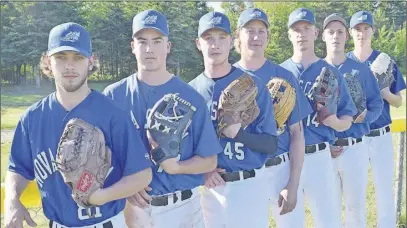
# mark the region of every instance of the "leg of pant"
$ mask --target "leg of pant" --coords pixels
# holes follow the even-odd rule
[[[186,215],[182,218],[181,219],[182,222],[180,228],[203,228],[205,227],[200,201],[200,195],[196,195],[185,207]]]
[[[367,149],[364,143],[359,143],[345,149],[344,153],[342,156],[342,178],[343,192],[345,204],[345,228],[363,228],[367,226],[366,215],[366,195],[368,180],[368,154]]]
[[[150,215],[144,210],[138,207],[131,205],[127,200],[126,205],[126,206],[124,210],[125,221],[128,228],[153,228],[153,221]]]
[[[334,179],[335,185],[333,186],[337,189],[335,190],[336,196],[334,196],[334,200],[336,200],[335,205],[339,206],[338,210],[341,215],[342,213],[342,198],[343,193],[342,178],[343,172],[341,168],[342,168],[342,164],[341,166],[342,160],[342,156],[338,156],[340,157],[334,158],[332,159],[334,168]]]
[[[333,228],[341,228],[341,218],[339,208],[341,207],[337,204],[337,200],[333,199],[338,195],[335,179],[335,172],[332,159],[330,155],[329,147],[324,150],[310,155],[306,155],[305,158],[307,163],[306,178],[306,182],[304,187],[304,191],[307,197],[314,221],[315,228],[324,228],[328,227]]]
[[[370,149],[370,162],[372,167],[374,184],[375,188],[377,208],[377,224],[378,228],[396,227],[396,215],[394,199],[394,193],[393,189],[394,181],[394,157],[392,139],[391,133],[387,134],[382,136],[375,137],[371,139],[372,143]]]
[[[268,191],[265,177],[257,177],[237,182],[232,182],[229,187],[230,187],[227,197],[226,207],[227,223],[227,228],[246,228],[250,227],[263,228],[268,228],[269,220],[269,208]]]
[[[305,214],[302,187],[301,183],[298,188],[297,197],[297,203],[295,209],[291,212],[284,215],[280,215],[281,208],[278,205],[279,196],[281,191],[287,184],[289,179],[290,171],[290,163],[286,162],[278,166],[269,168],[268,179],[268,184],[271,188],[270,195],[270,206],[272,210],[272,215],[277,226],[277,228],[290,228],[294,227],[297,228],[301,228],[305,226]]]
[[[215,188],[211,189],[204,187],[201,188],[201,205],[204,219],[205,227],[208,228],[224,228],[226,225],[225,206],[226,208],[226,197],[228,186],[219,186]]]

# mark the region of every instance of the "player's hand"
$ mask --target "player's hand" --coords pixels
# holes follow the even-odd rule
[[[356,119],[354,122],[355,123],[361,123],[363,122],[365,118],[367,113],[367,109],[365,109]]]
[[[343,152],[343,147],[341,146],[330,146],[331,156],[332,158],[336,158],[342,154]]]
[[[128,202],[134,206],[136,206],[142,208],[148,208],[152,199],[150,195],[148,195],[147,191],[151,191],[152,190],[151,188],[147,186],[147,187],[131,196],[127,198]]]
[[[225,185],[225,181],[223,179],[219,174],[220,173],[224,173],[225,171],[224,169],[216,168],[216,169],[210,172],[204,174],[205,181],[204,185],[208,188],[214,188],[217,186]]]
[[[160,167],[162,167],[166,173],[167,172],[169,174],[176,174],[180,173],[181,168],[178,162],[178,158],[170,158],[160,163]]]
[[[109,198],[105,196],[105,191],[104,193],[103,189],[99,189],[97,190],[89,196],[88,203],[92,205],[96,205],[100,206],[106,203],[106,198]]]
[[[238,124],[234,124],[229,126],[224,129],[223,134],[227,137],[232,139],[235,138],[241,127],[241,123],[236,123]]]
[[[338,118],[337,118],[336,114],[332,114],[334,115],[331,115],[325,118],[326,119],[322,121],[322,125],[323,123],[324,125],[329,127],[333,126],[336,122]]]
[[[150,133],[148,129],[146,132],[147,132],[147,137],[151,147],[151,150],[156,148],[159,147],[158,143],[155,142]]]
[[[5,228],[23,228],[23,221],[25,220],[27,224],[31,227],[36,227],[37,225],[31,217],[27,209],[24,207],[19,199],[13,200],[7,200],[7,198],[4,202],[4,206],[5,212],[4,222]]]
[[[280,193],[278,202],[278,206],[281,208],[280,215],[283,215],[293,211],[295,209],[297,202],[298,185],[293,185],[295,184],[288,183],[287,185]]]

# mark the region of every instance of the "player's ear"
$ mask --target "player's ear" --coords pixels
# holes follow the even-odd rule
[[[322,32],[321,37],[322,41],[325,42],[326,42],[324,32]]]
[[[317,40],[319,32],[319,29],[315,26],[314,25],[315,31],[315,35],[314,40]]]
[[[171,50],[172,44],[170,41],[167,41],[167,54],[169,54]]]
[[[230,36],[230,49],[228,50],[232,50],[234,46],[234,40],[237,39],[232,36]]]
[[[94,56],[92,55],[89,59],[88,69],[90,72],[93,68],[94,64]]]
[[[134,45],[134,39],[132,39],[130,44],[131,44],[132,53],[135,54]]]
[[[375,27],[372,27],[373,36],[375,34],[376,32],[376,31]]]
[[[195,41],[197,48],[200,52],[201,50],[202,52],[200,42],[199,38],[196,38]]]

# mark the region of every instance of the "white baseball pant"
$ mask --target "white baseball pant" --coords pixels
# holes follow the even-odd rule
[[[393,187],[394,185],[394,153],[393,149],[392,136],[391,132],[385,132],[385,127],[377,130],[380,132],[380,136],[372,137],[366,136],[366,143],[368,146],[368,151],[373,177],[376,198],[377,212],[377,228],[385,228],[396,227],[396,212]]]
[[[304,159],[304,163],[301,177],[304,193],[312,214],[315,228],[342,228],[341,223],[341,215],[340,206],[338,206],[338,200],[334,199],[337,195],[336,191],[339,189],[336,186],[337,182],[335,180],[335,171],[330,152],[329,144],[325,141],[325,148],[321,150],[319,148],[315,153],[305,154]]]
[[[362,142],[356,143],[356,139],[352,138],[347,138],[350,146],[343,146],[343,153],[338,157],[333,159],[335,168],[337,173],[335,178],[337,182],[336,186],[338,187],[336,200],[338,200],[337,206],[339,211],[341,210],[342,202],[342,196],[343,194],[345,205],[345,228],[364,228],[367,226],[366,213],[366,200],[368,180],[368,163],[369,165],[367,146],[365,143],[365,138],[362,138]]]
[[[282,208],[278,206],[278,202],[280,193],[287,184],[289,180],[290,174],[290,163],[288,153],[285,153],[278,156],[281,160],[280,164],[268,167],[265,168],[267,183],[269,186],[269,194],[270,206],[272,210],[272,215],[277,227],[278,228],[303,228],[305,219],[304,201],[301,183],[298,188],[297,197],[297,204],[294,210],[284,215],[279,215]]]
[[[255,177],[245,179],[241,178],[240,180],[232,182],[228,182],[224,185],[209,189],[205,187],[202,188],[202,195],[201,202],[206,228],[247,228],[251,227],[262,228],[268,228],[269,218],[268,186],[265,180],[264,169],[257,169]]]
[[[96,224],[86,226],[76,227],[69,227],[72,228],[103,228],[110,225],[114,228],[124,227],[126,226],[125,221],[124,215],[123,211],[110,218]],[[51,221],[49,227],[52,228],[68,228],[67,226],[63,225],[60,224],[54,221]],[[108,224],[108,225],[106,224],[107,222]]]
[[[164,206],[150,206],[149,208],[143,209],[133,206],[129,203],[126,204],[125,217],[126,215],[126,222],[129,228],[199,228],[205,228],[204,224],[200,202],[200,193],[197,187],[192,190],[194,194],[190,198],[183,201],[179,200],[175,203]],[[181,199],[180,195],[177,199]],[[169,202],[173,202],[171,199]]]

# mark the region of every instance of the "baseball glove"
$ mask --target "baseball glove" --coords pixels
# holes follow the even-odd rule
[[[337,77],[330,68],[323,67],[320,74],[316,79],[311,89],[311,94],[314,101],[314,107],[317,112],[317,117],[316,121],[321,122],[323,121],[329,116],[337,113],[337,107],[339,100],[339,89]]]
[[[274,77],[268,82],[267,87],[269,90],[273,103],[274,112],[279,134],[281,134],[284,130],[284,126],[286,122],[291,114],[294,108],[296,100],[296,91],[289,82],[282,78]]]
[[[251,123],[258,117],[259,113],[259,109],[256,100],[256,98],[258,91],[257,87],[251,76],[245,73],[243,75],[236,79],[227,86],[222,92],[219,99],[218,112],[218,120],[217,133],[219,137],[224,137],[223,132],[225,128],[229,126],[234,124],[241,123],[243,129]]]
[[[370,67],[378,82],[378,83],[380,90],[381,90],[387,87],[390,87],[393,82],[394,82],[393,69],[394,62],[391,60],[390,56],[385,53],[380,53],[377,57],[373,62]]]
[[[357,74],[346,73],[345,72],[344,77],[346,81],[353,101],[356,107],[358,112],[357,113],[353,118],[355,120],[363,113],[366,109],[366,97],[362,86]]]
[[[74,201],[79,205],[90,210],[90,207],[95,206],[88,203],[89,196],[97,190],[102,188],[106,177],[111,166],[111,150],[106,146],[103,132],[98,128],[80,119],[75,118],[70,120],[66,125],[60,140],[58,147],[55,161],[56,167],[61,174],[65,182],[72,190],[72,196]]]
[[[196,108],[189,102],[179,97],[178,94],[167,94],[154,105],[147,119],[148,130],[152,138],[159,146],[159,147],[151,151],[151,157],[152,161],[158,164],[168,159],[177,157],[180,152],[180,145],[183,137],[192,121],[192,117],[196,110]]]

